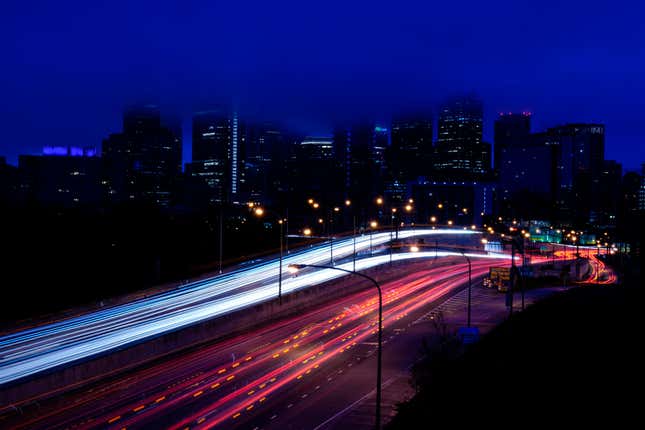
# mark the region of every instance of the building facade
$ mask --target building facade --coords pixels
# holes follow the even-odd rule
[[[140,202],[165,207],[172,203],[177,181],[181,174],[182,154],[181,137],[172,132],[169,128],[162,126],[159,108],[155,105],[132,106],[125,111],[123,118],[123,132],[111,135],[103,141],[102,150],[105,170],[104,175],[110,200],[112,203],[129,201]]]

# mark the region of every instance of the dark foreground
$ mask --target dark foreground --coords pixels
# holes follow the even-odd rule
[[[640,381],[643,360],[641,322],[642,293],[638,279],[621,286],[583,286],[551,297],[514,316],[495,329],[478,344],[473,346],[462,355],[454,338],[444,337],[440,346],[431,348],[426,359],[415,367],[413,380],[418,386],[418,395],[400,407],[400,411],[387,428],[392,429],[430,428],[442,423],[457,425],[476,424],[478,428],[522,427],[539,424],[559,427],[564,424],[585,425],[607,424],[612,428],[623,428],[640,417]]]

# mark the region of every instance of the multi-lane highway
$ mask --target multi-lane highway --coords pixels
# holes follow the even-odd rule
[[[272,299],[277,295],[278,259],[268,261],[228,273],[224,275],[182,286],[176,289],[147,298],[69,319],[3,336],[0,340],[0,390],[3,384],[103,353],[165,333]],[[333,246],[333,259],[339,260],[353,254],[354,248],[358,253],[389,242],[392,236],[388,231],[374,234],[336,240]],[[291,263],[324,264],[330,261],[330,247],[328,242],[295,252],[283,258],[283,270]],[[297,277],[284,277],[281,290],[286,293],[341,276],[337,271],[323,270],[304,273]],[[457,229],[449,230],[411,229],[397,232],[400,239],[429,235],[467,235],[475,232]],[[361,270],[381,264],[390,257],[381,255],[356,261],[356,269]],[[417,258],[436,255],[431,253],[399,253],[390,258],[396,259]]]
[[[282,404],[294,394],[314,397],[336,382],[328,376],[357,349],[373,348],[376,337],[377,299],[375,291],[368,289],[317,307],[305,314],[271,323],[244,335],[179,355],[100,383],[51,404],[45,404],[35,413],[20,417],[13,413],[4,423],[14,428],[206,428],[249,428],[286,425],[274,411],[289,406]],[[467,279],[467,265],[462,257],[439,252],[436,259],[410,262],[412,274],[402,275],[400,269],[384,269],[383,277],[390,280],[382,283],[384,298],[384,328],[386,332],[416,313],[425,311],[432,303],[447,296],[464,285]],[[473,277],[483,275],[491,265],[509,264],[508,257],[471,254]],[[374,372],[373,368],[365,369],[353,357],[349,366],[341,366],[346,371]],[[324,278],[332,275],[329,270],[300,273],[296,279],[312,276]],[[366,267],[390,256],[383,256],[363,261]],[[326,413],[325,404],[320,404],[323,417]],[[301,256],[293,260],[299,263],[306,261]],[[403,258],[411,254],[395,254],[394,257]],[[361,282],[348,277],[344,282]],[[313,416],[308,426],[316,426]],[[436,257],[432,251],[427,256]]]

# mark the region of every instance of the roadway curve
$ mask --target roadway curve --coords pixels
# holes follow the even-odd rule
[[[14,428],[173,428],[221,428],[254,426],[258,420],[271,418],[271,408],[281,403],[305,381],[318,381],[316,386],[327,383],[326,374],[353,349],[376,340],[377,296],[373,290],[365,290],[342,298],[314,309],[307,314],[268,324],[252,332],[165,360],[155,365],[133,371],[114,380],[104,382],[90,390],[72,395],[52,407],[43,406],[37,415],[20,419],[10,418],[4,422]],[[453,293],[467,281],[467,266],[460,257],[437,258],[432,265],[413,263],[414,273],[404,276],[392,273],[393,280],[382,283],[384,298],[384,329],[388,330],[391,326],[415,313],[427,309],[432,303]],[[477,258],[473,254],[473,278],[485,274],[490,265],[509,264],[508,258]],[[326,276],[324,271],[314,271],[309,275]]]

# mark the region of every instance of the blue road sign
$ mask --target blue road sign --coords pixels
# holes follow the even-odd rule
[[[471,344],[477,342],[479,339],[479,329],[476,327],[462,327],[458,329],[458,334],[462,340],[463,344]]]

